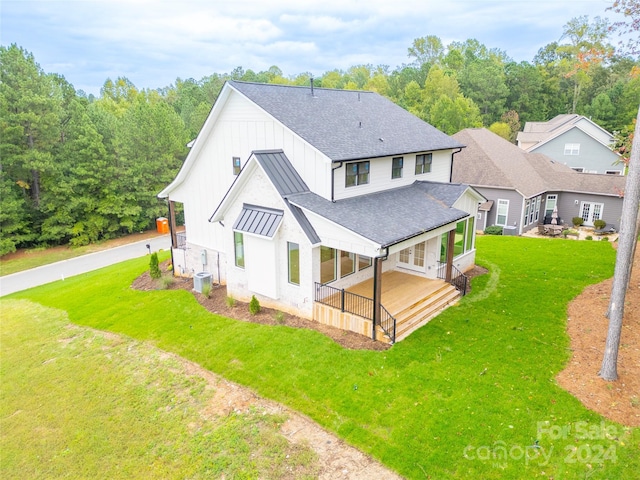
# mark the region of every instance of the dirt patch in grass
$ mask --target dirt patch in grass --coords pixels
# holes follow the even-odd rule
[[[608,308],[612,285],[612,279],[588,287],[569,304],[568,313],[567,331],[571,339],[572,358],[565,369],[557,375],[557,380],[560,385],[575,396],[588,408],[612,420],[628,426],[640,426],[640,246],[637,246],[631,278],[625,301],[623,324],[618,360],[618,380],[612,382],[606,381],[598,376],[602,361],[608,327],[608,320],[605,315]]]

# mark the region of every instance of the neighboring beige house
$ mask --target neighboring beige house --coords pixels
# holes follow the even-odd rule
[[[595,220],[602,219],[615,229],[619,228],[626,177],[617,175],[597,175],[578,172],[540,153],[527,153],[510,142],[486,129],[464,129],[452,137],[468,146],[454,158],[453,180],[471,185],[489,200],[479,208],[477,227],[483,230],[488,226],[496,225],[504,227],[504,233],[519,235],[542,224],[550,224],[553,207],[557,207],[560,223],[571,224],[572,217],[582,217],[585,226],[592,226]]]
[[[478,204],[485,199],[470,186],[450,183],[453,156],[464,146],[375,92],[336,90],[227,81],[175,180],[158,195],[169,200],[173,244],[172,253],[175,274],[203,276],[209,274],[215,283],[225,284],[229,295],[244,302],[255,295],[263,305],[392,342],[401,339],[459,297],[465,289],[463,272],[475,263],[475,221]],[[186,233],[177,235],[173,213],[175,201],[184,205]]]
[[[562,114],[546,122],[526,122],[523,131],[517,134],[517,145],[522,149],[530,153],[541,153],[581,173],[591,173],[621,175],[625,172],[623,166],[619,161],[619,155],[611,150],[610,146],[614,140],[614,136],[589,119],[583,116],[575,114]]]

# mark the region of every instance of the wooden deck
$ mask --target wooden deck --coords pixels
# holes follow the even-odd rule
[[[451,285],[439,279],[429,279],[395,270],[382,273],[382,294],[381,303],[396,320],[396,342],[404,339],[411,333],[425,324],[445,308],[454,303],[460,298],[459,292]],[[316,320],[342,328],[348,324],[353,325],[345,328],[362,334],[367,328],[371,336],[371,321],[365,323],[359,322],[355,316],[343,313],[338,309],[319,305],[314,314]],[[349,292],[368,298],[373,298],[373,278],[345,289]],[[379,340],[385,341],[385,334],[378,326],[376,335]]]

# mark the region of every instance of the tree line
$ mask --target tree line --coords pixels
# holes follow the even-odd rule
[[[16,44],[0,47],[0,256],[24,247],[66,244],[81,245],[151,228],[157,217],[166,215],[167,207],[155,195],[174,178],[188,151],[186,144],[197,135],[226,80],[234,80],[308,86],[312,76],[308,72],[288,77],[276,66],[257,72],[239,67],[226,74],[215,73],[198,80],[177,78],[174,84],[163,88],[140,90],[125,77],[106,80],[98,97],[78,91],[59,74],[43,72],[32,54]],[[332,70],[313,80],[316,87],[373,90],[450,135],[466,127],[486,127],[512,141],[525,121],[545,121],[561,113],[578,113],[589,117],[602,127],[617,134],[619,151],[628,153],[635,115],[640,98],[640,63],[637,57],[617,51],[610,41],[611,30],[607,20],[578,17],[566,23],[560,41],[548,44],[529,62],[515,62],[502,50],[487,47],[474,39],[444,45],[435,35],[415,39],[408,49],[409,62],[391,70],[389,66],[357,65],[344,70]]]

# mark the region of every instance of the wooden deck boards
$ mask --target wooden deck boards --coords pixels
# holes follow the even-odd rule
[[[382,273],[382,296],[381,303],[388,310],[391,315],[396,315],[403,310],[440,289],[447,284],[443,280],[435,279],[430,279],[394,270]],[[373,299],[373,279],[369,279],[365,281],[348,288],[346,290],[353,293]]]

